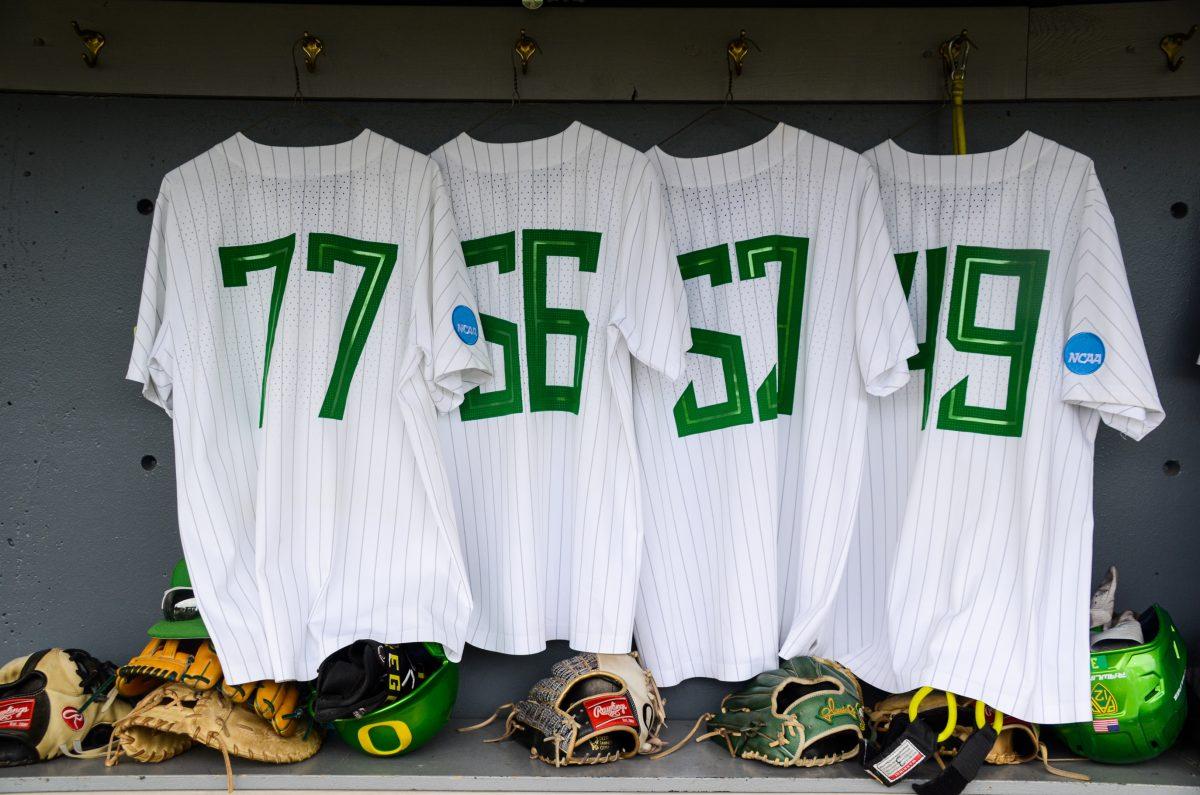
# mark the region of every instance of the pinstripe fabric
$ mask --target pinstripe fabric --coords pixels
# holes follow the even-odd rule
[[[737,424],[682,435],[674,415],[688,388],[701,408],[726,402],[737,379],[717,356],[693,351],[678,382],[637,366],[635,417],[647,493],[647,554],[640,583],[637,646],[663,686],[698,675],[738,681],[777,665],[777,658],[809,652],[827,615],[852,531],[863,458],[865,419],[870,395],[887,394],[907,382],[906,358],[916,351],[903,293],[892,259],[876,177],[861,155],[783,124],[759,143],[726,154],[696,159],[674,158],[655,148],[649,155],[665,186],[676,244],[682,255],[715,247],[733,264],[728,278],[692,277],[685,282],[694,337],[703,329],[735,336],[751,399],[774,372],[780,378],[783,271],[783,253],[770,254],[765,276],[754,276],[738,253],[738,243],[781,235],[808,240],[799,284],[804,290],[793,405],[771,418],[761,405],[745,406]]]
[[[1094,439],[1099,420],[1138,440],[1164,419],[1129,292],[1114,223],[1090,159],[1029,132],[1005,150],[961,157],[919,156],[886,142],[866,155],[877,167],[896,251],[919,252],[909,300],[920,340],[937,340],[934,368],[920,373],[907,388],[872,407],[868,437],[868,462],[857,538],[838,603],[832,651],[868,682],[895,692],[926,684],[985,701],[1026,720],[1051,723],[1089,720],[1088,603],[1092,531],[1092,472]],[[1048,252],[1020,436],[1004,436],[944,428],[938,413],[947,393],[965,379],[969,404],[995,408],[1007,405],[1011,376],[1007,358],[959,350],[948,341],[954,273],[965,245]],[[994,276],[982,280],[973,312],[982,327],[1015,329],[1020,299],[1016,277]],[[1074,334],[1098,334],[1108,350],[1102,366],[1092,374],[1075,374],[1064,365],[1064,346]],[[927,304],[928,249],[947,247],[942,299],[937,306]],[[932,378],[928,425],[921,431],[922,388]],[[929,318],[938,317],[937,334],[929,334]]]
[[[474,306],[442,176],[430,159],[366,130],[355,139],[335,146],[304,148],[267,147],[237,135],[166,175],[157,203],[128,378],[144,383],[144,394],[174,417],[180,532],[200,608],[230,681],[311,679],[324,656],[355,639],[369,637],[388,642],[439,641],[458,656],[472,605],[435,429],[435,412],[451,410],[491,369],[485,345],[465,345],[450,324],[454,306]],[[352,378],[342,420],[318,417],[364,269],[338,260],[331,274],[308,268],[310,232],[398,245],[398,257]],[[218,248],[264,243],[295,234],[295,245],[280,306],[266,385],[264,354],[276,267],[249,273],[244,287],[224,287]]]
[[[653,369],[677,376],[690,341],[686,305],[658,187],[645,155],[576,122],[556,136],[518,144],[486,144],[461,135],[432,154],[447,174],[461,238],[465,241],[514,232],[516,269],[502,274],[494,263],[467,269],[483,312],[516,324],[523,403],[518,413],[464,421],[459,411],[445,418],[440,426],[462,528],[468,569],[476,602],[468,639],[473,645],[507,653],[534,653],[552,639],[566,639],[577,650],[612,653],[629,651],[642,541],[641,496],[633,437],[631,355]],[[577,257],[550,256],[546,271],[546,305],[584,312],[588,321],[578,412],[532,409],[529,308],[534,298],[524,289],[532,254],[522,243],[524,234],[543,229],[601,234],[595,273],[584,272]],[[573,384],[577,340],[552,332],[536,356],[544,360],[548,384]],[[491,391],[504,388],[499,347],[491,341],[498,374]]]

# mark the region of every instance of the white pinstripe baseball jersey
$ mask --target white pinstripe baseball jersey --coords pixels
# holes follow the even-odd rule
[[[180,532],[199,605],[229,681],[311,679],[323,657],[356,639],[442,642],[457,659],[472,604],[436,433],[435,413],[450,410],[491,371],[486,345],[479,344],[475,309],[443,179],[430,159],[366,130],[350,142],[313,148],[267,147],[237,135],[166,175],[156,205],[129,378],[143,383],[145,396],[165,409],[174,419]]]
[[[447,174],[471,282],[480,300],[482,328],[497,366],[492,387],[470,393],[460,409],[440,424],[464,539],[464,545],[476,606],[468,636],[473,645],[510,654],[539,652],[549,639],[567,639],[574,649],[610,654],[629,651],[642,541],[640,487],[633,435],[631,355],[672,377],[679,373],[689,341],[687,309],[659,188],[645,155],[575,122],[559,135],[520,144],[489,144],[461,135],[432,154]]]
[[[916,351],[905,298],[894,266],[875,174],[860,154],[781,124],[765,138],[744,149],[710,157],[682,159],[655,149],[649,154],[664,183],[693,327],[685,376],[675,383],[645,368],[637,368],[635,414],[647,496],[647,558],[642,575],[636,634],[640,651],[663,686],[697,675],[738,681],[777,665],[778,657],[808,652],[826,616],[840,578],[856,510],[863,458],[865,421],[870,395],[885,395],[908,381],[906,358]]]
[[[1022,719],[1051,723],[1089,720],[1088,612],[1092,530],[1093,441],[1100,420],[1137,440],[1161,423],[1163,416],[1128,287],[1113,219],[1089,158],[1028,132],[1005,150],[959,157],[913,155],[889,141],[866,154],[878,168],[898,265],[922,343],[910,366],[919,377],[873,410],[859,530],[839,601],[832,648],[837,656],[873,685],[896,692],[925,684],[980,699]]]

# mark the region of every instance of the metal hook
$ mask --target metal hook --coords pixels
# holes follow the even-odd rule
[[[726,50],[728,60],[735,76],[741,76],[743,71],[743,63],[752,46],[761,53],[761,48],[751,39],[747,35],[746,30],[742,28],[737,38],[728,42]]]
[[[943,42],[938,49],[942,58],[945,75],[948,85],[953,81],[960,81],[964,79],[968,56],[972,48],[979,47],[969,37],[965,27],[960,33]]]
[[[321,39],[305,31],[300,39],[296,43],[304,56],[306,71],[311,74],[316,72],[317,64],[317,58],[324,52],[324,46]]]
[[[72,19],[71,24],[75,33],[81,40],[85,49],[82,57],[86,65],[91,69],[97,65],[99,52],[104,46],[106,42],[104,35],[97,31],[89,29],[81,29],[76,21]]]
[[[963,102],[965,91],[965,72],[969,53],[975,45],[964,28],[960,33],[943,42],[939,48],[944,70],[945,88],[952,104],[952,135],[955,155],[966,154],[967,148]]]
[[[1200,29],[1200,25],[1193,25],[1187,33],[1177,33],[1164,35],[1160,41],[1160,48],[1165,54],[1169,71],[1173,72],[1179,69],[1184,59],[1181,52],[1184,43],[1188,40]]]
[[[532,37],[528,36],[525,29],[521,29],[519,37],[515,41],[513,49],[520,61],[522,74],[527,74],[530,62],[534,54],[541,51],[540,45]]]

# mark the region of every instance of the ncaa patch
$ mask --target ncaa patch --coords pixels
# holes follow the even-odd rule
[[[475,314],[469,306],[459,305],[454,308],[451,319],[454,330],[458,337],[467,345],[475,345],[479,338],[479,328]]]
[[[1106,351],[1103,341],[1096,334],[1089,332],[1081,332],[1073,335],[1067,340],[1063,350],[1063,361],[1068,370],[1077,375],[1089,375],[1097,371],[1103,365]]]

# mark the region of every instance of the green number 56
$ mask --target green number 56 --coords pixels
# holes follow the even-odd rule
[[[551,256],[575,261],[579,272],[595,273],[598,265],[601,233],[569,230],[528,229],[522,231],[521,275],[524,294],[525,347],[528,367],[530,410],[578,413],[582,394],[584,368],[590,324],[583,310],[548,306],[549,269]],[[481,325],[485,340],[502,348],[504,386],[488,391],[476,387],[466,394],[460,410],[461,420],[470,421],[521,413],[524,409],[520,372],[520,330],[516,322],[481,312]],[[464,257],[468,268],[495,264],[500,275],[513,273],[517,268],[516,233],[512,231],[462,242]],[[547,365],[549,337],[557,335],[575,339],[571,384],[549,384]]]

